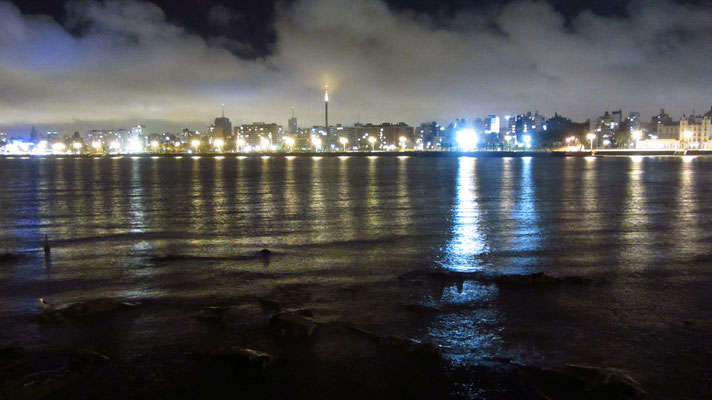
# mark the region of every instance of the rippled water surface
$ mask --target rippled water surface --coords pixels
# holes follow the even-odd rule
[[[439,342],[453,365],[507,358],[528,362],[581,362],[627,369],[661,397],[682,393],[692,396],[712,391],[712,158],[476,158],[361,157],[217,158],[203,157],[125,158],[0,159],[0,250],[23,253],[21,261],[0,265],[0,320],[6,328],[0,334],[2,342],[38,343],[43,336],[26,317],[37,312],[40,296],[61,304],[102,296],[177,304],[208,304],[246,296],[267,297],[295,305],[313,307],[324,315],[347,318],[371,329]],[[419,281],[421,274],[440,269],[477,273],[486,276],[540,272],[555,276],[585,276],[596,282],[592,285],[565,285],[543,289],[499,287],[487,278],[435,285]],[[138,320],[131,334],[138,339],[161,331],[161,313]],[[40,250],[45,233],[52,241],[52,257],[46,261]],[[256,254],[262,247],[274,251],[268,263]]]

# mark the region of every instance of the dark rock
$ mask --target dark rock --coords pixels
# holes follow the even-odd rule
[[[309,317],[304,316],[298,311],[286,311],[274,315],[270,319],[270,325],[278,330],[281,337],[286,338],[309,338],[314,332],[318,325],[318,323]]]
[[[271,251],[267,249],[263,249],[259,251],[259,252],[262,257],[269,257],[271,255]]]
[[[503,275],[494,278],[495,283],[505,286],[526,286],[530,287],[565,284],[580,285],[584,285],[591,284],[593,281],[589,278],[574,276],[565,277],[561,278],[548,275],[541,272],[529,274]]]
[[[684,325],[689,327],[690,326],[694,325],[694,322],[689,320],[684,320],[683,323]]]
[[[84,302],[76,303],[60,309],[50,309],[44,310],[40,316],[40,320],[45,321],[55,321],[67,319],[81,319],[97,317],[110,314],[121,309],[132,309],[138,307],[139,303],[122,302],[113,299],[101,298]]]
[[[273,365],[278,361],[278,357],[273,355],[248,348],[229,346],[223,346],[216,349],[203,353],[191,354],[194,356],[204,358],[219,359],[227,362],[238,368],[248,368],[263,371]]]
[[[442,350],[440,346],[432,343],[422,343],[410,339],[406,339],[390,336],[388,337],[383,337],[379,338],[378,343],[385,348],[388,348],[397,350],[408,356],[412,356],[422,359],[435,360],[439,360],[442,354]]]
[[[20,257],[19,255],[11,253],[7,252],[9,253],[0,253],[0,262],[10,262],[18,260]]]
[[[438,312],[442,311],[440,308],[426,305],[418,303],[412,303],[410,304],[406,304],[402,305],[403,308],[408,311],[417,312]]]
[[[191,317],[197,320],[217,324],[225,324],[225,314],[226,308],[221,306],[210,306],[196,313],[194,313]]]
[[[259,299],[259,302],[263,312],[266,315],[270,315],[278,313],[282,311],[281,306],[280,304],[274,301],[269,300],[265,299]]]
[[[560,370],[551,369],[532,366],[517,366],[520,377],[544,399],[621,400],[641,398],[645,393],[640,387],[639,383],[621,370],[610,368],[604,368],[586,365],[577,365],[571,364]]]

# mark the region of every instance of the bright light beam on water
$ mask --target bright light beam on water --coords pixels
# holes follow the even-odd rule
[[[453,211],[453,221],[452,236],[444,251],[444,258],[440,264],[445,268],[458,271],[473,271],[482,269],[481,255],[487,252],[488,247],[481,232],[480,221],[480,213],[477,194],[475,169],[476,165],[476,158],[460,157],[459,160],[455,207]]]

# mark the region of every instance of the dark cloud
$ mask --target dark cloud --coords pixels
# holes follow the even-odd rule
[[[304,0],[265,5],[264,30],[275,37],[259,44],[238,32],[258,20],[225,2],[210,2],[194,16],[211,29],[206,33],[180,23],[157,3],[130,0],[69,2],[60,17],[24,13],[10,2],[0,0],[0,130],[30,122],[44,127],[111,128],[152,121],[151,130],[205,127],[225,102],[227,114],[236,122],[264,120],[285,123],[294,104],[302,126],[321,122],[320,86],[327,82],[331,89],[330,121],[346,123],[361,121],[405,121],[410,123],[508,113],[537,109],[549,115],[557,111],[581,120],[613,108],[652,114],[662,106],[675,113],[710,107],[712,83],[708,78],[709,56],[712,52],[712,8],[705,4],[644,0],[628,2],[624,14],[585,8],[564,12],[556,2],[525,1],[491,2],[460,7],[458,12],[421,9],[373,0]]]

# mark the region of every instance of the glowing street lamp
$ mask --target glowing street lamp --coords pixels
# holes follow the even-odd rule
[[[375,151],[375,144],[377,139],[375,137],[371,136],[368,137],[368,142],[370,143],[372,147],[372,151]]]
[[[404,150],[406,146],[407,140],[408,139],[404,136],[400,136],[402,137],[399,137],[399,142],[402,149]]]
[[[197,139],[195,139],[191,141],[191,146],[195,148],[196,153],[198,152],[199,148],[201,145],[201,141]]]
[[[72,145],[73,148],[77,151],[81,150],[83,146],[83,144],[79,142],[74,142]]]
[[[640,130],[634,130],[631,134],[632,138],[635,143],[635,147],[637,148],[638,142],[641,140],[642,136],[642,131]]]
[[[586,136],[589,141],[590,141],[591,145],[591,152],[593,149],[593,142],[595,138],[596,140],[596,135],[592,133],[590,133]]]
[[[689,148],[690,146],[690,142],[693,136],[693,132],[686,130],[683,134],[684,137],[686,142],[686,147]]]
[[[318,137],[314,136],[316,137],[312,137],[312,142],[314,146],[317,151],[321,149],[322,144],[322,140]]]
[[[478,141],[476,133],[474,129],[470,128],[465,128],[456,132],[456,141],[459,148],[463,151],[471,151],[475,149]]]
[[[531,135],[524,135],[523,138],[524,143],[526,148],[531,148],[531,145],[532,139]]]
[[[115,151],[117,152],[120,150],[121,146],[120,142],[117,141],[113,141],[109,143],[109,148],[111,151]]]
[[[150,144],[151,146],[154,150],[154,152],[157,151],[159,146],[159,142],[155,140],[152,140]]]
[[[241,152],[242,150],[242,148],[246,145],[246,141],[244,139],[240,138],[238,138],[236,143]]]
[[[348,142],[348,139],[345,137],[340,137],[339,141],[342,145],[344,149],[344,152],[346,152],[346,146]]]
[[[213,142],[213,144],[218,152],[221,152],[222,147],[224,146],[224,141],[221,139],[215,139]]]
[[[270,148],[270,141],[269,139],[265,137],[261,137],[260,140],[260,145],[263,151]]]
[[[64,152],[66,150],[66,146],[65,144],[60,142],[56,142],[51,145],[53,152],[58,153]]]
[[[289,151],[292,151],[293,145],[294,147],[295,142],[294,138],[290,137],[284,137],[283,140],[284,144],[289,148]]]
[[[91,145],[95,150],[98,154],[100,147],[101,149],[101,142],[99,141],[93,141]]]

